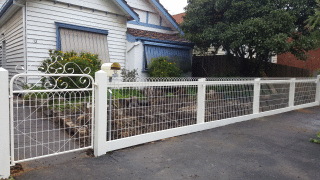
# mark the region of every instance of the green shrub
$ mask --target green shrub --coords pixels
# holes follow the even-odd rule
[[[175,62],[171,61],[170,61],[168,57],[157,57],[159,58],[155,58],[151,59],[151,62],[149,66],[149,73],[150,77],[180,77],[182,72]]]
[[[137,69],[135,69],[131,70],[131,71],[124,68],[124,69],[121,70],[121,77],[122,77],[124,82],[129,82],[136,81],[136,80],[138,76],[138,74]]]
[[[44,92],[30,92],[25,94],[24,94],[23,98],[26,100],[39,99],[47,99],[49,98],[48,93]],[[25,85],[24,84],[23,89],[28,90],[45,90],[46,88],[39,86],[35,86]]]
[[[39,67],[38,70],[45,73],[54,74],[87,74],[94,77],[96,71],[100,70],[101,66],[101,62],[98,57],[99,56],[94,54],[88,53],[77,53],[72,51],[70,52],[64,52],[60,51],[50,50],[49,52],[50,58],[46,59],[42,63]],[[52,76],[48,80],[54,88],[55,84],[57,88],[62,88],[66,87],[69,89],[79,88],[86,87],[92,83],[89,79],[81,77],[73,77],[69,76],[65,77],[57,77]]]

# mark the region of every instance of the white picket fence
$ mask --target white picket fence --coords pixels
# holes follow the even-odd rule
[[[95,73],[94,91],[95,105],[92,104],[94,117],[91,122],[94,126],[93,131],[93,147],[95,156],[103,156],[106,152],[167,138],[200,131],[261,117],[277,114],[297,109],[315,106],[319,106],[320,94],[320,75],[316,78],[270,78],[266,79],[254,78],[206,78],[164,79],[160,78],[152,79],[138,79],[110,82],[104,70]],[[0,107],[0,174],[0,179],[10,175],[10,158],[12,154],[10,147],[10,139],[13,133],[9,131],[10,127],[9,114],[8,72],[0,67]]]

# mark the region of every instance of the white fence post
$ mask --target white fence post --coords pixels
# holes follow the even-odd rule
[[[103,148],[106,143],[107,138],[106,133],[107,135],[107,85],[108,79],[107,74],[103,71],[101,70],[95,73],[95,81],[96,85],[95,90],[95,117],[94,138],[94,153],[95,157],[103,155],[106,153]]]
[[[316,103],[317,101],[320,106],[320,75],[317,76],[317,82],[316,80],[317,85],[316,86]]]
[[[204,84],[200,84],[199,86],[198,84],[197,103],[197,124],[204,123],[205,121],[205,107],[206,91],[206,85]],[[201,82],[205,82],[207,80],[204,78],[202,78],[197,81]]]
[[[289,107],[293,107],[294,105],[295,91],[295,84],[296,78],[291,78],[290,81],[289,97]]]
[[[8,178],[10,175],[10,133],[9,102],[9,85],[8,81],[9,81],[8,71],[2,68],[0,68],[0,80],[1,84],[0,89],[0,100],[1,104],[0,111],[0,179],[4,178]]]
[[[253,97],[254,95],[253,100],[253,114],[257,114],[261,111],[259,110],[260,108],[260,98],[261,84],[260,80],[261,80],[260,78],[256,78],[254,81],[254,93]]]

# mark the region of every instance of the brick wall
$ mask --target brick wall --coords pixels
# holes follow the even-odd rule
[[[300,60],[299,60],[293,55],[289,53],[287,53],[279,55],[278,56],[277,64],[285,65],[300,68],[307,69],[313,72],[313,71],[320,70],[320,49],[316,49],[318,50],[310,51],[308,52],[309,56],[307,60],[306,61]]]

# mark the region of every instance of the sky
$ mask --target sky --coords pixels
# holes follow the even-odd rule
[[[187,6],[187,0],[160,0],[161,4],[168,10],[171,15],[179,14],[180,13],[184,12],[184,7]]]

